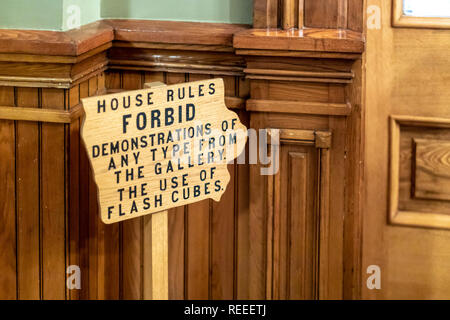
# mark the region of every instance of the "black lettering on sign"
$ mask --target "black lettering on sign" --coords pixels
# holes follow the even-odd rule
[[[201,81],[118,93],[108,95],[82,99],[86,115],[81,129],[99,192],[99,208],[102,220],[106,223],[116,222],[160,211],[210,198],[219,201],[230,179],[226,163],[237,157],[244,148],[246,137],[246,128],[240,123],[237,115],[226,107],[224,101],[224,83],[220,78]]]

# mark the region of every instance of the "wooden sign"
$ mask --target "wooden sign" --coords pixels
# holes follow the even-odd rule
[[[237,157],[243,151],[247,137],[247,129],[241,124],[237,115],[226,107],[224,101],[224,84],[222,79],[208,80],[119,93],[82,99],[86,115],[81,130],[81,134],[87,150],[98,189],[99,203],[102,221],[108,224],[158,212],[210,198],[219,201],[230,179],[227,164]]]

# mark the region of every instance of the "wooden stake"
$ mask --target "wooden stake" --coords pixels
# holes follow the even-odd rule
[[[168,300],[168,211],[160,211],[162,212],[155,213],[151,215],[151,247],[152,251],[151,260],[151,283],[152,287],[151,291],[153,300]],[[145,83],[143,87],[150,88],[160,86],[165,86],[165,84],[160,82],[154,82],[150,83]]]

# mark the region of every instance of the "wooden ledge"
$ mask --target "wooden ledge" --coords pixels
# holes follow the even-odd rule
[[[239,32],[234,37],[234,48],[239,49],[244,49],[294,51],[334,52],[337,53],[362,53],[364,50],[364,39],[362,34],[351,30],[321,29],[310,28],[301,30],[295,29],[291,30],[259,29],[252,29]]]
[[[115,31],[115,41],[140,42],[163,43],[177,44],[208,45],[221,45],[233,47],[233,34],[249,29],[250,25],[191,22],[165,21],[133,20],[125,20],[111,19],[106,21]]]
[[[170,44],[197,45],[223,46],[232,48],[234,34],[250,28],[250,25],[188,22],[114,19],[96,21],[80,28],[64,32],[35,30],[20,30],[0,29],[0,54],[26,54],[52,56],[67,56],[76,57],[113,41]]]
[[[65,32],[34,30],[18,30],[0,29],[0,53],[11,53],[40,55],[57,56],[78,56],[105,44],[112,41],[114,38],[113,28],[104,21],[98,21],[84,26],[79,29],[72,30]]]
[[[221,52],[227,48],[241,50],[253,50],[297,52],[357,53],[362,53],[364,49],[364,40],[362,34],[351,30],[321,29],[314,29],[292,30],[288,31],[280,30],[250,29],[250,25],[189,22],[111,19],[98,21],[84,26],[80,28],[64,32],[31,30],[0,30],[0,54],[24,54],[52,56],[64,56],[77,57],[106,44],[116,41],[127,43],[133,42],[138,43],[142,46],[148,43],[163,45],[168,44],[174,45],[221,46]]]

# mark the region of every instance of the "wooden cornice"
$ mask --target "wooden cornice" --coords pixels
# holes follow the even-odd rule
[[[328,29],[322,29],[310,28],[308,29],[274,30],[258,29],[245,30],[235,35],[233,45],[235,49],[285,51],[307,51],[318,52],[341,53],[354,53],[361,54],[364,50],[364,39],[361,33],[350,30]]]
[[[115,33],[114,41],[138,42],[193,45],[208,45],[233,46],[233,35],[239,32],[249,29],[250,25],[209,23],[193,22],[159,21],[137,20],[122,20],[113,19],[104,21],[113,28]]]
[[[76,29],[65,32],[34,30],[18,30],[0,29],[0,53],[29,54],[35,55],[58,56],[78,56],[83,54],[100,46],[112,41],[114,38],[114,31],[112,27],[104,21],[98,21],[84,26],[79,29]]]
[[[261,71],[245,72],[246,63],[243,56],[273,56],[357,59],[365,48],[362,34],[349,30],[320,29],[288,30],[290,31],[250,29],[248,25],[142,20],[120,20],[114,19],[98,21],[74,30],[63,32],[27,30],[0,30],[0,85],[39,87],[69,88],[79,82],[109,68],[131,70],[201,73],[208,73],[218,75],[245,75],[259,78],[268,76]],[[301,79],[301,74],[290,75],[283,71],[282,75],[270,72],[271,76]],[[330,82],[349,82],[350,78],[343,74]],[[315,78],[307,74],[306,79],[310,80]]]

